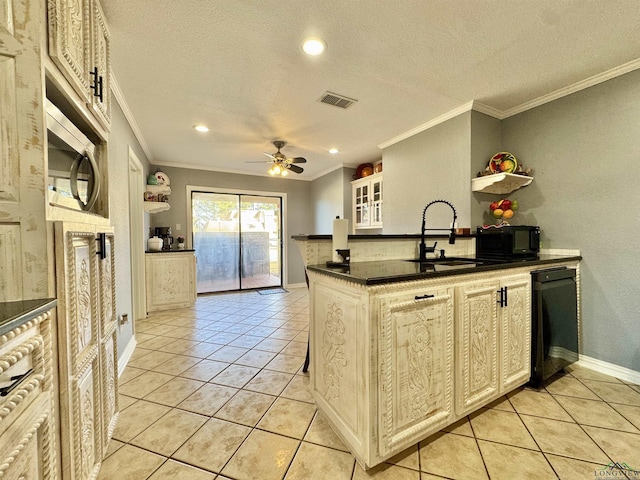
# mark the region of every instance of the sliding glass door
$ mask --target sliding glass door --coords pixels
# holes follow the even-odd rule
[[[282,199],[278,197],[239,194],[191,191],[191,198],[193,243],[197,257],[197,293],[203,293],[261,288],[282,286]]]

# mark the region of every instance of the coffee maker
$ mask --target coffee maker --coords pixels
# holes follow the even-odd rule
[[[171,250],[174,239],[171,235],[171,227],[155,227],[155,236],[161,238],[163,242],[162,250],[165,251]]]

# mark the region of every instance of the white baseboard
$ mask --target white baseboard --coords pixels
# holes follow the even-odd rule
[[[120,377],[132,356],[135,349],[137,345],[136,339],[134,334],[130,339],[127,345],[118,360],[118,377]]]
[[[303,288],[307,288],[307,287],[306,283],[299,283],[295,284],[289,284],[284,287],[288,289]]]
[[[604,374],[609,375],[629,383],[640,385],[640,372],[636,371],[587,356],[581,354],[579,357],[578,365]]]
[[[551,346],[549,349],[549,356],[555,358],[559,358],[564,360],[568,362],[574,362],[576,358],[577,353],[564,348],[563,347]]]

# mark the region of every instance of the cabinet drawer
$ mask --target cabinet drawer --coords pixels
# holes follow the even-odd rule
[[[29,438],[13,464],[13,465],[8,468],[3,477],[9,480],[37,479],[42,477],[39,473],[41,467],[38,456],[37,436],[33,436]]]
[[[44,363],[43,348],[44,342],[42,336],[33,328],[4,344],[0,349],[0,406],[0,434],[19,417],[38,396],[43,389],[44,375]]]
[[[40,394],[28,409],[24,411],[17,421],[2,433],[0,437],[0,477],[4,479],[17,480],[22,479],[33,480],[45,478],[56,478],[56,473],[53,467],[52,457],[54,453],[51,434],[52,430],[52,401],[50,393],[46,392]]]

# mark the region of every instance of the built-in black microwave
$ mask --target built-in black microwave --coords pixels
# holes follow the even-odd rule
[[[100,190],[100,173],[95,145],[51,102],[47,98],[46,109],[47,137],[47,146],[48,200],[51,205],[84,211],[95,212],[96,203]]]
[[[537,226],[509,226],[492,225],[477,227],[476,242],[476,256],[482,258],[510,259],[519,258],[535,258],[539,252],[540,242],[540,228]]]

